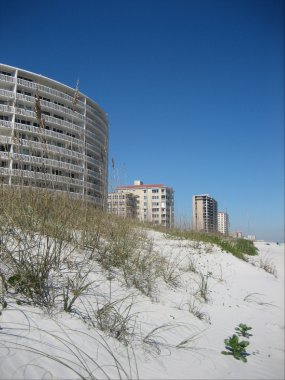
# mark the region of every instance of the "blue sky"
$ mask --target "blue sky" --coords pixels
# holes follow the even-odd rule
[[[163,183],[174,188],[176,217],[190,220],[192,211],[191,198],[193,194],[208,193],[218,201],[219,210],[229,212],[232,229],[256,235],[258,239],[284,240],[284,1],[274,0],[103,0],[10,1],[2,3],[0,28],[1,36],[0,62],[38,73],[74,87],[78,78],[80,90],[93,99],[108,113],[110,128],[109,160],[114,157],[118,184],[131,184],[135,178],[148,183]]]

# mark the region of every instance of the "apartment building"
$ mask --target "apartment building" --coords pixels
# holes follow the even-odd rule
[[[74,89],[52,79],[16,67],[0,64],[0,184],[6,185],[39,187],[72,193],[74,197],[88,199],[103,207],[107,197],[108,136],[108,122],[105,112],[91,99],[79,91],[77,84]]]
[[[174,222],[174,192],[172,188],[161,184],[143,184],[143,182],[139,180],[135,180],[133,185],[121,186],[117,187],[117,192],[122,193],[131,193],[136,197],[137,201],[137,218],[143,222],[148,222],[161,225],[168,227],[172,227]]]
[[[194,195],[192,198],[193,223],[193,229],[197,231],[201,231],[209,233],[214,233],[218,231],[217,215],[217,211],[218,205],[216,200],[207,194],[202,194],[200,195]]]
[[[221,212],[223,211],[219,212],[218,213],[218,232],[219,232],[227,236],[229,235],[229,215],[225,212]]]
[[[107,210],[110,213],[123,217],[136,218],[137,214],[137,198],[134,194],[130,193],[118,192],[111,192],[113,193],[108,193]]]

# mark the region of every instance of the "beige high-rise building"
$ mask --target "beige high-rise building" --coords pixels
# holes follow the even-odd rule
[[[228,234],[229,236],[229,215],[225,212],[218,212],[218,232],[219,232],[227,236]]]
[[[125,217],[136,218],[137,214],[137,199],[135,195],[130,193],[118,192],[113,192],[108,194],[108,198],[107,203],[108,209],[107,209],[109,213],[115,214],[119,216]]]
[[[117,192],[122,193],[130,193],[137,197],[137,218],[143,222],[149,222],[155,224],[159,224],[168,227],[172,227],[174,222],[174,192],[172,188],[161,184],[143,184],[143,181],[136,180],[133,185],[121,186],[117,187]]]
[[[216,200],[207,194],[203,194],[199,195],[194,195],[192,198],[193,222],[193,229],[197,231],[201,231],[209,233],[213,233],[217,232],[217,209],[218,205]]]

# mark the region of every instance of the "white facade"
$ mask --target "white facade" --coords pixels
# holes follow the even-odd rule
[[[223,212],[218,212],[218,231],[223,234],[225,235],[229,235],[229,217],[227,213]]]
[[[110,213],[123,217],[136,218],[137,214],[136,215],[137,209],[137,200],[135,196],[131,193],[117,192],[111,192],[113,193],[108,193],[107,211]]]
[[[79,91],[53,80],[34,73],[6,65],[0,64],[0,184],[49,188],[58,191],[67,191],[79,198],[83,197],[102,205],[106,203],[108,154],[108,123],[105,112],[92,100]]]
[[[174,222],[174,193],[173,189],[162,184],[144,184],[140,181],[134,181],[134,185],[122,186],[117,187],[117,192],[133,193],[137,198],[137,218],[143,222],[149,222],[155,224],[159,224],[168,227],[172,227]]]

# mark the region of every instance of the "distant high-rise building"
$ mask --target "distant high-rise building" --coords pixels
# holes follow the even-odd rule
[[[143,181],[135,180],[134,185],[120,186],[115,190],[119,193],[131,193],[137,197],[137,218],[143,222],[149,222],[155,224],[159,224],[168,227],[172,227],[174,222],[174,192],[172,188],[161,184],[143,184]]]
[[[203,194],[201,195],[194,195],[192,198],[193,220],[193,226],[194,230],[208,232],[213,233],[217,232],[217,210],[218,206],[216,200],[207,194]]]
[[[137,214],[137,200],[135,195],[131,193],[115,192],[113,192],[108,194],[108,212],[111,213],[115,214],[119,216],[126,217],[135,218]]]
[[[218,212],[218,231],[223,234],[227,236],[229,233],[229,217],[227,213],[223,212]]]
[[[243,238],[243,234],[242,231],[231,231],[229,235],[234,238]]]

